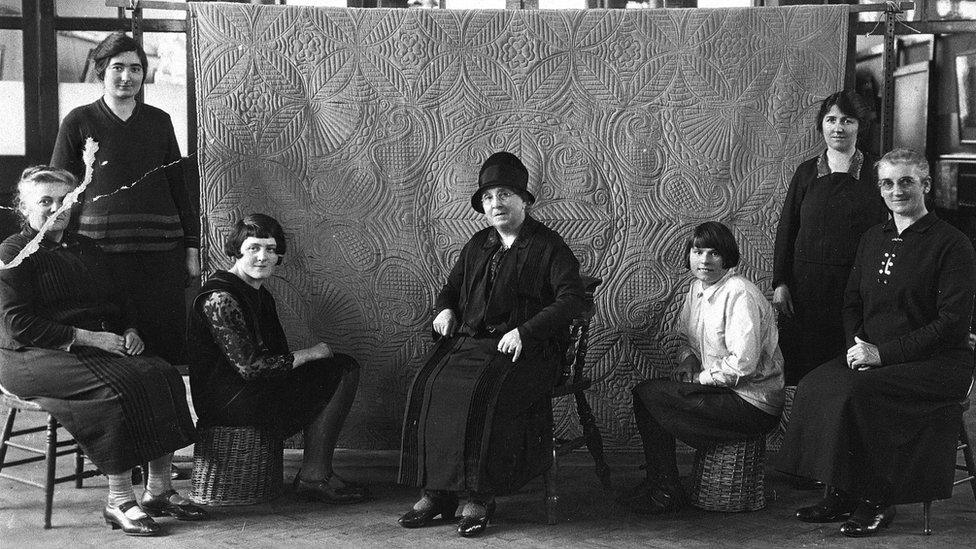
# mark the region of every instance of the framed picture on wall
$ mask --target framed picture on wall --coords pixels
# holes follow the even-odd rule
[[[956,57],[956,68],[958,99],[958,119],[961,143],[976,143],[976,51],[961,54]]]

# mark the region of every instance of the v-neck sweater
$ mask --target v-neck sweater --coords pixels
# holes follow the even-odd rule
[[[91,137],[98,143],[93,179],[83,196],[77,221],[77,233],[92,238],[107,252],[154,252],[170,250],[178,246],[199,247],[199,223],[196,200],[191,199],[186,185],[180,151],[170,117],[165,111],[139,102],[128,119],[122,121],[101,98],[95,102],[73,109],[61,124],[51,161],[52,165],[69,170],[81,181],[85,171],[82,153],[86,138]]]

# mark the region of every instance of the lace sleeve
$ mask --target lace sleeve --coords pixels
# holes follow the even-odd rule
[[[210,294],[204,301],[201,307],[203,316],[209,327],[215,341],[231,364],[238,372],[241,377],[248,380],[282,375],[293,368],[294,354],[262,355],[263,351],[251,335],[241,307],[235,298],[228,292],[218,291]]]

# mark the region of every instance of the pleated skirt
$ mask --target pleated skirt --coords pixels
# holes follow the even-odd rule
[[[20,398],[38,403],[58,420],[80,444],[88,457],[105,474],[117,474],[194,443],[195,432],[188,408],[183,380],[176,368],[163,360],[152,356],[119,357],[97,349],[82,347],[73,352],[29,347],[20,350],[0,349],[0,385]]]
[[[552,466],[552,412],[550,399],[557,357],[523,357],[513,364],[511,356],[496,352],[498,339],[455,336],[437,344],[414,379],[408,398],[403,431],[399,481],[432,490],[462,492],[484,492],[500,495],[514,491]]]

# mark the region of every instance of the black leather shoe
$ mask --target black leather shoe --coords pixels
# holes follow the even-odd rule
[[[458,505],[458,501],[456,497],[445,497],[443,498],[432,498],[434,505],[429,509],[421,511],[412,509],[400,517],[398,523],[405,528],[418,528],[426,526],[433,522],[436,517],[441,516],[444,521],[452,521],[456,520],[456,512]]]
[[[475,537],[484,532],[494,514],[496,506],[493,500],[486,505],[486,511],[485,515],[477,517],[469,517],[463,516],[459,522],[457,528],[458,534],[462,537]]]
[[[153,495],[148,490],[144,491],[140,504],[143,511],[151,517],[170,516],[182,521],[194,521],[205,520],[209,515],[204,509],[190,502],[178,503],[171,501],[171,496],[178,495],[175,490],[171,489],[159,495]]]
[[[331,475],[320,481],[308,481],[301,479],[300,472],[295,477],[293,483],[293,487],[295,494],[309,500],[313,500],[333,504],[345,504],[358,503],[366,500],[367,496],[364,492],[346,487],[338,488],[331,486],[329,482]]]
[[[653,487],[648,490],[642,498],[633,500],[630,504],[631,510],[639,514],[654,515],[676,512],[686,506],[687,500],[682,489],[678,487],[664,488],[666,487]]]
[[[161,533],[161,528],[152,518],[147,515],[136,519],[131,519],[125,515],[125,512],[138,505],[135,501],[130,501],[122,504],[117,507],[106,506],[102,513],[106,524],[110,525],[113,530],[120,529],[127,535],[140,536],[154,536]]]
[[[615,500],[618,504],[625,505],[630,505],[636,502],[640,502],[647,498],[652,487],[650,482],[645,479],[638,484],[620,493]]]
[[[874,502],[865,500],[860,502],[848,520],[841,526],[840,531],[843,535],[850,537],[864,537],[873,535],[882,529],[888,527],[896,516],[895,507],[886,505],[882,502]]]
[[[856,507],[857,502],[846,494],[830,487],[828,487],[826,496],[821,501],[814,505],[800,508],[796,511],[795,516],[800,521],[812,523],[821,523],[834,522],[846,519]]]

